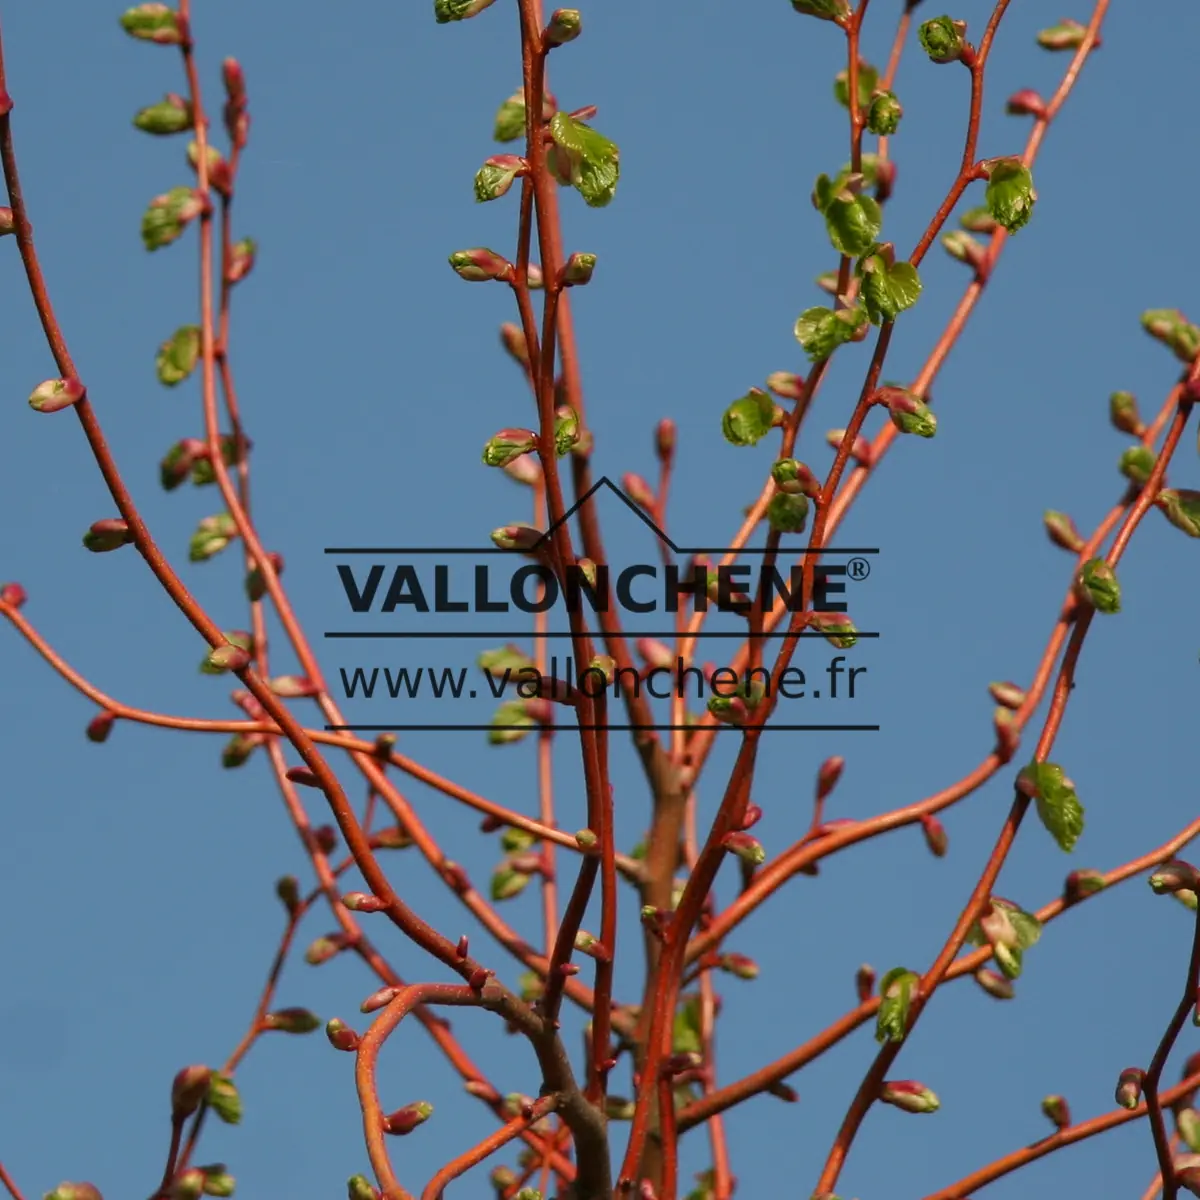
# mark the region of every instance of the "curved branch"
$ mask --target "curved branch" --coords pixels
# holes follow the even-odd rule
[[[482,1162],[557,1109],[561,1099],[556,1093],[540,1098],[531,1105],[528,1113],[517,1118],[490,1135],[470,1150],[452,1160],[433,1177],[422,1193],[421,1200],[441,1200],[446,1186],[468,1170]]]
[[[384,1008],[360,1041],[356,1053],[355,1081],[363,1117],[364,1134],[369,1157],[385,1200],[415,1200],[396,1180],[384,1140],[386,1136],[384,1115],[377,1094],[376,1071],[379,1053],[387,1039],[417,1004],[484,1006],[486,988],[476,992],[468,986],[426,983],[407,986]]]

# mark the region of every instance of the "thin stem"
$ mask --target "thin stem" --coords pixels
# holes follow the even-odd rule
[[[1159,1093],[1159,1085],[1167,1060],[1189,1014],[1197,1004],[1197,989],[1200,984],[1200,910],[1194,922],[1193,939],[1183,994],[1157,1048],[1143,1081],[1142,1088],[1150,1123],[1162,1181],[1163,1200],[1177,1200],[1178,1188],[1170,1138],[1166,1130]]]
[[[10,1174],[1,1162],[0,1164],[0,1182],[8,1192],[12,1200],[26,1200]]]

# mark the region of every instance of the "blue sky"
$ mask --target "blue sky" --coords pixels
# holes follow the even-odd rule
[[[495,524],[527,518],[526,497],[477,458],[494,429],[532,419],[519,376],[497,347],[496,326],[514,317],[507,289],[465,287],[445,266],[454,248],[513,245],[515,203],[473,204],[470,179],[488,153],[493,112],[520,80],[511,0],[462,25],[436,27],[428,3],[338,9],[300,0],[282,17],[268,7],[204,0],[194,19],[210,102],[225,53],[245,64],[254,126],[237,202],[238,234],[259,240],[259,266],[239,292],[232,357],[254,447],[255,511],[266,545],[285,554],[287,588],[313,636],[345,621],[345,602],[325,545],[481,542]],[[938,437],[899,443],[844,525],[843,540],[882,549],[854,617],[884,636],[858,650],[871,686],[829,719],[879,720],[879,734],[781,734],[767,744],[754,798],[767,814],[756,831],[773,853],[801,834],[819,761],[840,752],[849,763],[828,815],[863,817],[926,797],[971,770],[991,747],[990,679],[1028,680],[1062,599],[1070,563],[1041,533],[1043,509],[1066,509],[1089,531],[1122,491],[1115,462],[1128,440],[1107,426],[1107,394],[1124,387],[1156,412],[1177,364],[1137,327],[1142,309],[1193,305],[1186,212],[1200,169],[1177,143],[1200,14],[1176,2],[1149,21],[1119,4],[1038,162],[1035,219],[1010,244],[976,314],[935,385]],[[263,760],[222,772],[219,739],[120,726],[104,747],[82,737],[93,711],[8,628],[0,632],[4,836],[0,840],[0,1157],[30,1195],[84,1177],[114,1197],[153,1189],[166,1151],[169,1079],[186,1062],[222,1060],[243,1032],[282,923],[271,883],[304,863]],[[815,176],[846,161],[846,126],[831,85],[845,58],[839,33],[775,1],[737,7],[700,0],[653,21],[630,0],[585,8],[585,36],[553,57],[552,86],[564,108],[599,105],[595,126],[622,146],[617,200],[602,212],[562,194],[567,246],[600,256],[594,281],[574,302],[598,472],[653,471],[652,426],[668,414],[681,430],[670,529],[685,544],[728,539],[767,472],[770,449],[734,450],[719,435],[723,408],[772,371],[805,369],[791,327],[834,260],[808,196]],[[0,7],[26,192],[57,309],[119,463],[160,544],[223,628],[244,625],[239,555],[189,566],[187,536],[218,504],[209,490],[159,491],[156,465],[169,444],[202,432],[195,381],[167,392],[153,378],[157,344],[195,316],[194,234],[157,255],[142,251],[137,224],[149,198],[188,179],[183,140],[152,140],[129,126],[132,113],[182,85],[175,54],[126,40],[105,6],[64,1]],[[1049,927],[1007,1006],[960,981],[935,999],[895,1069],[936,1089],[943,1110],[923,1120],[881,1107],[870,1115],[839,1190],[862,1200],[918,1198],[1046,1131],[1040,1098],[1064,1091],[1077,1118],[1108,1110],[1120,1068],[1148,1062],[1182,985],[1190,931],[1186,912],[1134,880]],[[112,508],[73,419],[35,420],[24,399],[52,371],[9,239],[0,246],[0,511],[0,576],[26,585],[30,620],[91,680],[128,703],[190,715],[230,715],[226,683],[196,674],[203,646],[133,554],[86,555],[79,535]],[[997,889],[1030,909],[1054,897],[1072,867],[1110,868],[1163,842],[1195,815],[1196,547],[1152,512],[1122,563],[1123,614],[1095,621],[1055,756],[1078,785],[1089,826],[1069,859],[1031,819]],[[945,815],[951,853],[932,861],[915,828],[852,849],[792,883],[728,942],[763,966],[755,984],[725,978],[718,1070],[727,1082],[788,1051],[849,1007],[857,965],[927,967],[963,905],[1007,811],[1012,770]],[[209,1130],[200,1159],[228,1161],[243,1195],[333,1196],[366,1164],[349,1066],[317,1037],[264,1039],[243,1068],[244,1125]],[[793,1079],[801,1103],[753,1100],[726,1121],[742,1196],[809,1187],[874,1046],[866,1029]],[[893,147],[900,173],[884,229],[904,253],[954,178],[964,125],[967,73],[932,65],[912,46],[896,83],[906,114]],[[389,1107],[424,1097],[439,1111],[393,1155],[410,1189],[492,1126],[414,1027],[390,1047],[381,1079]],[[1141,1124],[1053,1156],[987,1195],[1138,1195],[1155,1169],[1148,1128]],[[1052,91],[1067,59],[1038,50],[1032,37],[1059,9],[1014,3],[995,44],[979,152],[1019,153],[1029,121],[1004,116],[1003,100],[1020,86]],[[488,748],[479,734],[407,734],[403,747],[464,784],[533,811],[531,747]],[[935,248],[923,268],[924,296],[897,326],[887,377],[912,378],[967,283],[964,269]],[[278,1000],[350,1019],[372,983],[355,961],[287,968]],[[415,784],[408,794],[427,824],[481,883],[500,853],[470,814]],[[801,441],[800,456],[825,471],[824,430],[846,423],[868,350],[851,346],[832,371]],[[536,1090],[530,1055],[470,1012],[454,1025],[502,1090]],[[423,863],[398,859],[402,892],[450,936],[474,930]],[[626,747],[614,767],[620,842],[628,850],[645,828],[646,798]],[[607,505],[613,560],[654,553],[638,524]],[[865,34],[865,57],[883,64],[898,6],[875,0]],[[563,738],[562,823],[583,824],[572,746]],[[381,933],[382,947],[405,976],[439,978],[400,937]],[[532,888],[503,914],[532,937],[540,926]],[[710,813],[735,742],[725,739],[700,795]],[[1170,482],[1199,486],[1192,432],[1186,434]],[[991,6],[967,0],[952,10],[977,36]],[[316,636],[327,673],[357,660]],[[685,1151],[688,1172],[709,1164],[699,1131]],[[481,933],[472,946],[514,980]],[[313,916],[300,945],[332,926]],[[636,965],[616,985],[634,999]]]

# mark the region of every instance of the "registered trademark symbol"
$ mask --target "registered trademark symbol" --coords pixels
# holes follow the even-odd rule
[[[869,562],[865,558],[859,557],[851,557],[847,563],[847,571],[849,576],[852,580],[859,581],[866,579],[869,575],[871,570]]]

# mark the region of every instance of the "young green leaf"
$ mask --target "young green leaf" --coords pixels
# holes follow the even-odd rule
[[[435,19],[437,23],[446,23],[468,19],[475,16],[492,4],[495,0],[434,0],[434,7]]]
[[[569,453],[580,441],[580,429],[578,415],[571,407],[564,405],[557,410],[555,425],[555,447],[557,457],[562,457]]]
[[[164,3],[152,2],[137,5],[127,10],[120,18],[121,27],[134,39],[150,41],[157,44],[180,44],[184,39],[177,12]]]
[[[1119,584],[1114,570],[1103,558],[1096,558],[1088,561],[1080,569],[1076,583],[1076,592],[1083,601],[1090,604],[1100,612],[1106,614],[1116,614],[1121,609]]]
[[[217,478],[215,469],[210,458],[206,456],[196,456],[190,465],[191,482],[197,486],[205,486],[215,483]],[[231,435],[221,435],[219,439],[222,461],[226,467],[235,465],[238,460],[238,448],[236,439]]]
[[[1133,394],[1127,391],[1117,391],[1110,394],[1109,405],[1110,424],[1119,431],[1140,438],[1144,433],[1146,428],[1141,419],[1136,398]]]
[[[1157,502],[1167,519],[1175,526],[1191,537],[1200,537],[1200,492],[1186,489],[1163,489],[1159,494]]]
[[[1130,447],[1122,453],[1119,463],[1119,469],[1124,476],[1140,487],[1145,485],[1153,471],[1156,460],[1156,453],[1148,447],[1140,444]]]
[[[856,196],[845,188],[841,193],[831,198],[824,210],[828,235],[834,248],[844,255],[855,256],[863,254],[874,245],[882,227],[882,212],[880,206],[872,197],[865,195]]]
[[[1200,352],[1200,327],[1190,323],[1179,310],[1147,310],[1141,317],[1142,326],[1148,333],[1168,346],[1182,362],[1190,364]]]
[[[1039,32],[1036,39],[1039,46],[1048,50],[1055,51],[1074,49],[1081,45],[1086,34],[1086,27],[1075,20],[1065,19],[1055,25],[1044,29]]]
[[[525,136],[525,109],[523,93],[519,90],[502,103],[496,114],[494,121],[493,137],[497,142],[505,143],[517,140]]]
[[[764,437],[773,426],[775,405],[768,393],[753,387],[747,394],[732,403],[723,415],[722,428],[725,439],[732,444],[738,446],[754,445]]]
[[[194,189],[186,187],[177,187],[151,201],[142,219],[141,234],[144,245],[148,251],[153,251],[170,244],[180,237],[186,225],[202,212],[202,202]]]
[[[860,110],[866,111],[879,79],[878,70],[870,64],[860,60],[858,68],[858,101]],[[835,99],[844,107],[849,108],[849,69],[842,69],[835,78],[834,91]]]
[[[161,101],[140,110],[133,119],[134,126],[140,130],[154,135],[163,136],[178,134],[192,128],[193,118],[191,106],[179,97],[169,95]]]
[[[200,354],[200,337],[201,331],[199,326],[185,326],[176,330],[174,334],[161,345],[156,360],[157,377],[162,384],[172,387],[186,379],[194,370]]]
[[[477,664],[480,669],[493,675],[504,676],[506,671],[514,675],[522,671],[531,671],[535,668],[534,660],[514,645],[506,646],[481,652],[478,657]]]
[[[613,200],[619,177],[619,150],[617,146],[583,122],[575,120],[565,113],[559,112],[550,120],[549,129],[558,153],[557,160],[572,184],[590,207],[604,207]]]
[[[1016,937],[1016,948],[1021,951],[1027,950],[1039,941],[1042,929],[1041,922],[1034,916],[1026,912],[1010,901],[992,896],[991,903],[994,908],[1001,910],[1014,930]],[[978,920],[971,925],[966,939],[970,944],[980,947],[988,945],[989,941]]]
[[[672,1048],[674,1053],[701,1053],[703,1048],[700,1006],[698,998],[688,997],[680,1006],[674,1017]]]
[[[1014,233],[1028,223],[1037,199],[1030,170],[1018,158],[1006,158],[993,161],[990,165],[985,198],[987,209],[996,222],[1010,233]]]
[[[880,1043],[890,1042],[897,1043],[904,1040],[912,997],[919,982],[919,975],[903,967],[898,967],[889,971],[880,982],[880,1003],[877,1013],[876,1040]]]
[[[535,726],[536,722],[528,712],[524,703],[518,699],[501,704],[491,718],[491,727],[487,733],[488,742],[493,745],[503,745],[521,741]]]
[[[918,39],[922,47],[933,62],[943,64],[958,60],[961,56],[965,45],[966,24],[944,15],[924,22],[918,29]]]
[[[1084,828],[1084,811],[1070,780],[1066,778],[1061,767],[1052,763],[1041,763],[1034,761],[1024,768],[1019,777],[1020,789],[1034,798],[1039,818],[1063,851],[1071,852]]]
[[[809,501],[805,495],[779,492],[768,503],[767,516],[771,528],[782,533],[798,533],[804,531],[809,511]]]
[[[857,643],[857,630],[855,624],[845,615],[833,613],[814,613],[810,619],[812,628],[824,635],[827,641],[837,649],[852,649]]]
[[[815,307],[805,310],[798,319],[794,328],[794,334],[812,362],[825,360],[841,345],[852,340],[866,318],[866,314],[862,308],[856,305],[853,309],[840,309],[835,311],[825,307]]]
[[[870,133],[881,136],[892,136],[896,131],[903,113],[903,108],[893,92],[887,91],[875,97],[871,102],[867,111],[867,128]]]
[[[233,1080],[227,1076],[214,1072],[210,1080],[207,1098],[207,1103],[224,1123],[234,1125],[239,1124],[242,1117],[242,1106],[240,1096]]]
[[[918,400],[914,411],[905,410],[895,406],[889,407],[889,414],[895,426],[902,432],[916,435],[925,438],[931,438],[936,434],[937,418],[925,404]]]
[[[493,902],[500,902],[517,897],[527,886],[531,878],[529,874],[517,870],[504,861],[493,872],[490,883],[490,895]]]
[[[841,173],[833,178],[823,173],[817,177],[811,197],[814,208],[823,214],[830,203],[844,186],[847,176]]]
[[[202,519],[199,523],[189,542],[189,558],[193,563],[206,561],[225,549],[238,534],[236,523],[229,513],[221,513]]]
[[[869,318],[875,325],[885,321],[893,321],[900,312],[912,306],[921,294],[922,286],[918,272],[910,263],[903,261],[889,265],[887,256],[881,252],[866,255],[858,264],[861,277],[861,294]]]
[[[526,173],[528,169],[527,163],[520,156],[506,154],[489,157],[474,177],[474,193],[476,201],[482,203],[497,199],[506,194],[517,177]]]
[[[792,8],[799,13],[831,21],[842,21],[850,16],[850,0],[792,0]]]

